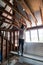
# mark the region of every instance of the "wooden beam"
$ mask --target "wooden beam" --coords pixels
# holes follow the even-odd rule
[[[18,21],[19,21],[19,23],[24,25],[25,26],[26,26],[26,22],[22,16]],[[19,13],[19,10],[17,6],[18,6],[17,2],[14,0],[13,1],[13,3],[15,8]]]
[[[1,8],[0,11],[1,11],[7,14],[12,17],[14,16],[5,10],[3,9],[5,8]],[[23,25],[26,25],[26,23],[25,23],[21,21],[19,21],[23,23]],[[19,24],[18,20],[17,22],[16,20],[17,24]],[[15,18],[16,18],[16,17],[15,16]]]
[[[13,15],[5,10],[4,11],[4,7],[0,7],[1,8],[0,11],[1,11],[12,17],[13,17]],[[13,22],[15,20],[12,20],[8,18],[7,19]],[[17,24],[19,23],[17,22],[16,22]]]
[[[10,34],[10,44],[9,42],[10,46],[10,52],[11,50],[11,31]]]
[[[19,25],[22,24],[25,26],[26,26],[26,24],[23,18],[17,19],[18,18],[14,19],[19,22]]]
[[[11,32],[15,30],[8,29],[4,29],[0,27],[0,31],[4,31]]]
[[[13,20],[6,17],[2,15],[0,15],[0,17],[3,17],[1,18],[6,19],[12,22],[15,22]]]
[[[43,25],[39,25],[41,26],[36,26],[25,29],[28,30],[40,29],[42,28],[43,30]],[[10,31],[8,32],[18,31],[16,30],[12,30],[10,29],[6,30],[8,29],[4,29],[0,27],[0,31]],[[18,30],[19,32],[19,29]]]
[[[25,12],[27,17],[29,20],[30,21],[28,14]],[[32,23],[30,23],[31,28],[32,27]]]
[[[3,1],[9,5],[16,13],[22,17],[27,20],[31,23],[28,19],[15,9],[13,5],[9,2],[6,0],[1,0]]]
[[[15,31],[13,31],[13,51],[14,51],[15,39]]]
[[[26,29],[29,30],[39,29],[42,28],[43,30],[43,25],[39,25],[41,26],[36,26],[28,28]]]
[[[6,59],[7,57],[7,39],[6,41]]]
[[[42,23],[43,26],[43,0],[41,0],[40,7],[39,8],[41,17]]]
[[[1,27],[0,26],[0,31],[4,31],[11,32],[20,30],[22,29],[9,29]]]
[[[7,45],[8,47],[8,43],[10,43],[11,44],[9,40],[5,37],[4,37],[2,33],[1,36],[2,38],[3,36],[2,43],[4,38],[6,41],[6,58],[7,60],[8,52],[7,54],[8,49]],[[3,46],[2,44],[2,48],[3,50]],[[10,45],[10,47],[11,47],[11,46]],[[10,51],[11,51],[11,50],[10,49]]]
[[[6,21],[0,20],[1,21],[6,23],[12,25],[18,29],[19,27],[18,28],[17,24],[8,22]]]
[[[3,8],[5,7],[0,7],[0,11],[1,11],[9,15],[10,16],[12,16],[12,14],[8,12]]]
[[[11,22],[3,21],[3,20],[0,20],[1,21],[5,22],[5,23],[11,24],[17,28],[19,27],[18,25],[17,22],[13,22],[14,21],[2,15],[1,15],[2,18],[9,20]],[[13,23],[12,22],[13,22]]]
[[[13,1],[15,9],[21,14],[21,13],[18,8],[17,6],[19,5],[15,0]],[[27,15],[23,15],[22,13],[22,16],[25,16],[28,20],[28,21],[32,22],[31,21],[28,16],[27,18]],[[22,23],[24,22],[26,25],[26,22],[24,18],[22,17],[20,18],[23,20]],[[31,22],[30,24],[32,24]]]
[[[42,24],[43,26],[43,19],[41,7],[39,8],[40,10],[40,12]]]
[[[23,8],[24,9],[26,9],[24,10],[28,13],[26,14],[31,14],[32,17],[36,25],[37,25],[37,20],[31,8],[30,9],[30,5],[29,7],[24,0],[20,0],[19,2],[18,0],[19,5],[20,3]]]
[[[3,59],[3,36],[1,36],[1,56],[2,54],[1,59],[1,63]]]
[[[11,25],[6,29],[11,29],[9,28],[13,25]]]

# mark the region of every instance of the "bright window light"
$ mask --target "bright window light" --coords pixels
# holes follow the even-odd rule
[[[31,30],[31,42],[38,42],[38,39],[37,30]]]
[[[43,42],[43,29],[40,29],[38,30],[39,34],[39,42]]]
[[[30,38],[29,31],[26,31],[26,37],[25,42],[30,42]]]

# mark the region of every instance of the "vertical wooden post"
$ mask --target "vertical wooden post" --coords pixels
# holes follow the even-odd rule
[[[13,51],[14,51],[15,39],[15,31],[13,31]]]
[[[6,40],[6,60],[7,58],[8,52],[7,51],[8,47],[7,49],[7,39]],[[5,37],[7,38],[8,34],[7,36],[7,32],[5,32]]]
[[[13,50],[15,50],[15,31],[13,31]],[[15,20],[15,13],[13,9],[13,20]],[[15,6],[15,1],[13,0],[13,6]]]
[[[3,59],[3,36],[1,36],[1,63]]]
[[[18,50],[18,46],[19,42],[18,35],[18,30],[17,33],[17,52]]]
[[[10,34],[10,41],[9,46],[10,44],[9,48],[10,46],[10,52],[11,50],[11,31]]]
[[[6,59],[7,57],[7,39],[6,41]]]
[[[11,34],[11,42],[10,40],[11,44],[11,52],[13,50],[13,46],[12,39],[12,31]]]
[[[1,34],[1,29],[0,31],[0,36]]]
[[[11,34],[11,49],[13,52],[13,31]]]

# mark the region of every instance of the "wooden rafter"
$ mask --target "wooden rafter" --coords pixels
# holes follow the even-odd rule
[[[19,18],[19,23],[21,20],[21,23],[23,23],[25,27],[26,24],[23,18],[21,18],[20,20]]]
[[[9,28],[13,25],[11,23],[11,25],[6,29],[11,29]]]
[[[9,15],[10,16],[12,16],[12,14],[11,14],[4,9],[4,7],[0,7],[0,11],[1,11]]]
[[[25,10],[27,13],[28,15],[29,13],[30,11],[30,13],[33,18],[33,21],[34,19],[36,26],[37,24],[37,20],[32,10],[31,11],[31,7],[26,4],[24,0],[19,1],[21,0],[19,0],[18,3],[21,4],[21,5]]]
[[[15,24],[15,22],[17,26],[18,25],[16,21],[8,18],[2,15],[0,15],[1,17],[8,20],[12,23]]]
[[[13,30],[8,29],[4,29],[0,27],[0,30],[3,31],[7,31],[12,32]]]
[[[42,10],[43,4],[43,0],[41,0],[41,3],[39,8],[41,17],[42,23],[43,26],[43,15]]]
[[[12,22],[13,20],[6,17],[2,15],[0,15],[0,17],[1,17],[8,20]]]
[[[12,17],[13,15],[7,11],[3,9],[5,8],[1,7],[0,11],[1,11]],[[22,22],[24,25],[27,24],[21,21],[19,22]],[[17,22],[18,24],[20,23],[18,22]],[[16,19],[16,18],[15,17],[15,19]]]
[[[15,9],[21,14],[21,13],[18,8],[17,6],[20,4],[18,3],[14,0],[14,3],[13,1]],[[26,16],[28,15],[24,15],[22,13],[22,16],[24,16],[30,23],[31,21],[30,25],[32,24],[31,19],[30,21],[29,17]],[[20,18],[26,23],[24,19],[23,18],[23,17]],[[22,21],[22,23],[23,23],[23,22]]]
[[[30,22],[30,20],[28,14],[25,12],[26,15]],[[30,26],[32,26],[32,23],[30,23]]]
[[[6,21],[0,20],[0,21],[5,22],[5,23],[10,24],[17,28],[19,28],[19,26],[15,23],[8,22]]]
[[[40,8],[40,12],[42,23],[43,25],[43,19],[41,7]]]
[[[16,10],[11,3],[6,0],[1,0],[3,1],[9,5],[16,13],[22,17],[27,20],[31,23],[28,19]]]

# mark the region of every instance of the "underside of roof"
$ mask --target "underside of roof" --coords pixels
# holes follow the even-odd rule
[[[15,29],[13,30],[18,29],[19,29],[22,23],[24,26],[27,26],[27,28],[35,27],[36,25],[36,27],[39,26],[43,26],[43,0],[0,0],[0,29],[3,29],[1,30],[6,29]]]

